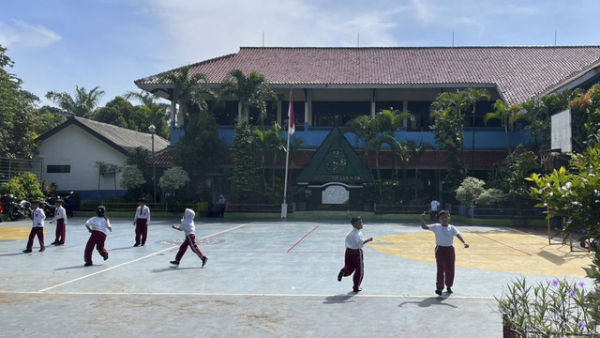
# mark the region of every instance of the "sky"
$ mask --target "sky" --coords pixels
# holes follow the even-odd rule
[[[9,71],[24,81],[21,87],[41,97],[40,105],[49,104],[44,95],[49,91],[74,93],[76,85],[89,90],[97,86],[105,92],[101,105],[129,91],[139,91],[133,80],[185,65],[236,52],[242,47],[357,47],[482,46],[549,46],[556,45],[600,45],[600,28],[597,24],[597,15],[600,11],[600,0],[565,1],[561,0],[451,0],[237,0],[0,0],[0,44],[8,49],[6,53],[15,64]]]

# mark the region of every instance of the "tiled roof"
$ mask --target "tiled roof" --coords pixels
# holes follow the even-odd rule
[[[273,86],[391,86],[418,86],[455,85],[459,86],[480,85],[496,85],[508,104],[523,102],[581,74],[600,65],[600,46],[574,46],[570,47],[434,47],[406,48],[265,48],[243,47],[239,52],[190,65],[190,75],[201,73],[207,74],[210,83],[221,83],[230,70],[239,69],[246,73],[256,71],[264,75]],[[156,88],[160,83],[160,74],[134,81],[142,89]]]
[[[116,149],[124,153],[129,153],[133,151],[139,146],[149,151],[152,151],[152,135],[149,133],[144,133],[92,120],[74,116],[61,125],[40,136],[37,140],[43,140],[72,124],[76,124]],[[154,137],[154,147],[155,153],[169,146],[169,141],[155,134]]]
[[[149,162],[151,165],[153,164],[158,167],[162,167],[167,168],[172,166],[173,164],[173,148],[169,147],[167,147],[155,153],[154,157],[150,157]]]

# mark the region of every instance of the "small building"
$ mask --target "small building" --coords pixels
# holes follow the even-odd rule
[[[122,195],[127,191],[121,186],[122,171],[128,157],[138,147],[152,152],[152,143],[156,153],[168,147],[169,141],[159,136],[132,130],[80,117],[73,116],[64,123],[38,137],[38,154],[35,158],[41,162],[42,171],[39,178],[49,184],[54,183],[60,191],[75,191],[79,193],[81,200],[100,200],[116,196]]]

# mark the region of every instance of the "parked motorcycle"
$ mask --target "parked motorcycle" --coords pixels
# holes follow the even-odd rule
[[[54,217],[56,206],[55,208],[56,200],[61,199],[61,196],[54,196],[48,197],[42,208],[47,217]],[[62,205],[65,209],[66,213],[68,217],[73,217],[73,196],[74,192],[72,190],[70,193],[62,197]]]
[[[24,200],[20,200],[12,194],[7,194],[0,197],[2,205],[2,212],[7,215],[13,221],[17,220],[20,218],[26,218],[30,217],[31,213],[31,202]]]

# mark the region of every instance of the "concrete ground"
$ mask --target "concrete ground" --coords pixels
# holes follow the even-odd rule
[[[189,335],[205,337],[419,337],[440,333],[447,337],[501,337],[502,323],[494,297],[501,297],[509,282],[526,275],[528,282],[548,282],[557,277],[591,284],[580,268],[591,263],[591,255],[584,252],[570,252],[560,245],[547,246],[547,239],[513,231],[507,228],[459,227],[472,248],[464,249],[456,239],[457,265],[453,295],[434,295],[436,269],[433,260],[434,238],[430,232],[421,230],[418,223],[371,223],[365,217],[364,238],[373,236],[376,240],[365,248],[365,273],[361,292],[354,295],[350,276],[338,283],[336,276],[344,261],[344,238],[352,227],[343,221],[240,221],[205,219],[196,220],[198,244],[209,258],[206,267],[189,249],[178,268],[169,264],[183,238],[183,233],[170,228],[178,219],[152,219],[146,246],[134,248],[134,228],[130,219],[111,219],[114,231],[108,235],[106,243],[110,256],[106,262],[94,251],[94,267],[83,267],[83,251],[89,234],[83,225],[84,219],[70,219],[67,228],[67,244],[59,247],[48,246],[53,240],[54,224],[46,224],[46,252],[39,253],[36,239],[33,253],[22,254],[30,228],[30,221],[0,223],[0,337],[63,336],[127,337],[136,336],[170,337]]]

